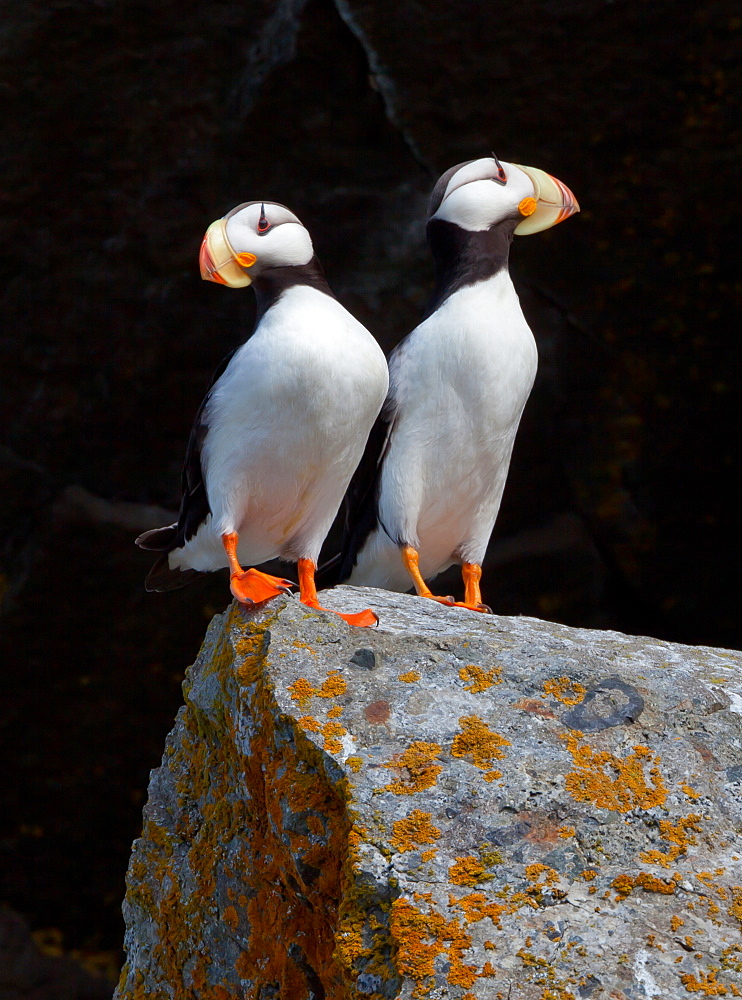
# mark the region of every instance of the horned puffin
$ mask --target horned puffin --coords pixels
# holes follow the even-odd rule
[[[403,591],[413,585],[418,595],[480,611],[489,611],[480,596],[481,564],[500,506],[517,429],[537,371],[537,349],[507,269],[512,236],[540,232],[580,211],[578,203],[566,185],[539,169],[501,161],[494,155],[455,165],[439,178],[430,197],[426,230],[436,269],[433,296],[422,322],[399,344],[390,357],[390,392],[346,498],[346,526],[343,549],[327,579]],[[456,562],[462,566],[465,601],[434,596],[426,582]]]
[[[297,562],[301,602],[319,610],[314,574],[320,550],[388,391],[388,371],[384,354],[371,334],[338,302],[327,283],[308,232],[297,216],[282,204],[256,201],[242,204],[208,227],[199,255],[201,278],[234,288],[252,284],[258,301],[254,333],[221,364],[195,418],[182,475],[182,500],[177,523],[145,532],[136,541],[140,547],[161,553],[146,579],[147,590],[165,591],[184,585],[196,574],[229,566],[231,594],[247,606],[286,592],[294,583],[249,567],[277,557]],[[371,610],[340,616],[354,626],[370,626],[378,621]]]

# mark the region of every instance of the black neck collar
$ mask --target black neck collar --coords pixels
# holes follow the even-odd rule
[[[313,256],[307,264],[270,268],[256,276],[253,282],[257,304],[256,325],[270,307],[274,304],[287,289],[299,285],[315,288],[333,298],[334,294],[327,283],[322,267],[317,257]]]
[[[432,219],[427,224],[427,234],[435,264],[435,282],[433,294],[425,314],[426,319],[455,291],[493,276],[503,269],[507,270],[509,250],[515,228],[520,220],[507,220],[484,231],[470,232],[448,221]]]

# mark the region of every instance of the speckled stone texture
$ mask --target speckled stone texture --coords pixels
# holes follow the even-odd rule
[[[185,684],[185,702],[150,785],[143,835],[133,846],[125,904],[127,961],[116,996],[266,1000],[421,998],[549,1000],[742,996],[742,654],[442,607],[415,597],[345,587],[323,595],[328,606],[347,611],[373,605],[380,617],[378,630],[358,630],[285,597],[251,613],[235,605],[213,621]]]

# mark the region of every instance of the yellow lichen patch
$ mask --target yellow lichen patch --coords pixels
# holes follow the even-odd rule
[[[593,880],[597,877],[598,873],[595,869],[586,869],[581,873],[581,877],[588,882]]]
[[[680,787],[684,794],[689,798],[694,801],[702,797],[701,793],[697,792],[697,791],[687,784],[681,784]]]
[[[482,776],[484,780],[488,782],[492,782],[501,778],[502,778],[503,774],[500,770],[493,770],[487,772]]]
[[[708,972],[699,972],[700,979],[697,979],[695,975],[689,973],[681,975],[681,981],[687,993],[699,993],[705,996],[725,996],[728,992],[727,988],[716,980],[716,971],[712,970]]]
[[[317,694],[317,688],[313,685],[304,677],[301,677],[287,687],[292,699],[303,706],[313,697]]]
[[[660,757],[654,757],[647,747],[635,745],[633,753],[623,759],[605,751],[594,751],[588,744],[578,745],[578,738],[581,734],[572,731],[566,738],[567,747],[577,768],[566,776],[566,787],[576,800],[589,802],[598,807],[625,813],[635,808],[646,809],[665,803],[667,791],[659,769]],[[645,772],[644,767],[649,766],[649,780]]]
[[[316,656],[317,654],[315,650],[308,644],[304,642],[298,640],[294,640],[292,645],[298,649],[303,649],[309,652],[311,655]]]
[[[449,867],[448,874],[450,881],[457,885],[472,887],[494,878],[476,857],[468,856],[466,857],[457,857],[455,863]]]
[[[311,732],[319,732],[321,727],[319,721],[313,717],[307,715],[299,718],[298,721],[299,725],[306,731]]]
[[[433,859],[437,853],[437,849],[433,848],[425,851],[421,853],[421,859],[424,863]]]
[[[332,698],[337,697],[345,693],[347,689],[347,681],[340,675],[339,671],[330,671],[326,679],[317,692],[318,696],[324,698]]]
[[[398,680],[405,683],[413,683],[419,681],[421,678],[421,674],[416,670],[412,669],[402,674],[398,675]]]
[[[419,741],[415,741],[410,746],[397,760],[383,765],[385,768],[406,771],[408,776],[406,780],[400,779],[384,786],[384,789],[400,795],[411,795],[435,785],[439,773],[443,770],[442,765],[432,763],[442,750],[439,744]]]
[[[449,984],[467,989],[473,985],[479,974],[477,967],[465,964],[462,955],[471,945],[471,939],[456,920],[447,920],[435,910],[426,913],[412,905],[408,899],[402,897],[393,901],[390,925],[393,940],[396,946],[396,964],[399,974],[414,981],[415,986],[411,995],[414,1000],[424,997],[430,993],[435,984],[435,958],[446,953],[449,965],[447,977]]]
[[[637,876],[631,876],[625,873],[616,877],[611,884],[620,897],[626,897],[636,888],[640,888],[645,891],[669,895],[674,894],[677,884],[681,877],[677,872],[669,883],[646,872],[640,872]]]
[[[509,741],[492,730],[476,715],[458,718],[463,731],[454,738],[451,750],[452,756],[460,758],[469,757],[474,765],[484,770],[489,770],[494,759],[504,759],[505,753],[499,748],[511,745]],[[487,780],[496,780],[494,776]]]
[[[349,756],[346,760],[346,764],[354,773],[358,773],[361,769],[363,764],[362,758],[357,756]]]
[[[465,690],[474,693],[479,693],[483,692],[492,686],[502,682],[502,669],[498,667],[494,667],[490,670],[486,671],[482,668],[473,664],[459,668],[459,678],[465,682]]]
[[[535,863],[525,867],[524,873],[527,880],[536,885],[554,885],[559,882],[560,878],[559,873],[554,869],[546,865],[539,863]]]
[[[566,676],[560,676],[562,677],[550,679],[544,682],[544,691],[548,694],[552,695],[558,701],[568,706],[573,706],[582,702],[587,691],[586,687]]]
[[[338,753],[342,752],[343,746],[341,737],[348,732],[343,725],[335,721],[331,721],[326,723],[321,727],[321,731],[324,738],[324,750],[330,753]]]
[[[670,922],[670,925],[672,932],[676,932],[680,926],[684,925],[685,921],[677,915],[673,915]]]
[[[500,924],[501,916],[512,914],[520,907],[511,902],[501,903],[490,902],[484,894],[480,892],[469,894],[454,903],[464,912],[466,923],[478,922],[489,917],[497,928]]]
[[[571,826],[561,826],[557,831],[558,836],[562,839],[569,839],[575,835],[575,828]]]
[[[682,854],[686,853],[688,846],[696,843],[696,837],[690,831],[701,832],[700,822],[701,816],[697,814],[691,814],[685,818],[681,818],[674,824],[669,820],[660,820],[660,831],[663,838],[670,842],[671,846],[667,852],[658,851],[654,849],[641,852],[640,859],[646,863],[658,864],[666,868]]]
[[[441,831],[431,823],[431,814],[415,809],[405,818],[394,822],[392,835],[389,842],[400,852],[415,850],[418,845],[434,843],[441,836]]]
[[[732,901],[728,913],[742,923],[742,886],[731,886]]]
[[[225,908],[223,916],[224,921],[232,931],[235,931],[238,925],[239,919],[236,909],[230,905]]]

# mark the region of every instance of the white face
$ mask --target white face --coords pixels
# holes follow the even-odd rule
[[[254,276],[267,268],[309,264],[314,252],[311,239],[307,230],[296,216],[284,206],[276,203],[254,202],[239,206],[226,216],[226,232],[228,240],[236,254],[252,254],[256,259],[249,272]]]
[[[484,231],[507,219],[518,220],[524,218],[518,208],[525,198],[538,198],[532,181],[527,174],[516,165],[502,161],[498,163],[493,157],[486,157],[462,165],[454,171],[445,184],[445,174],[438,183],[446,185],[440,203],[429,219],[438,219],[453,223],[466,231]],[[438,196],[434,189],[433,200]]]

